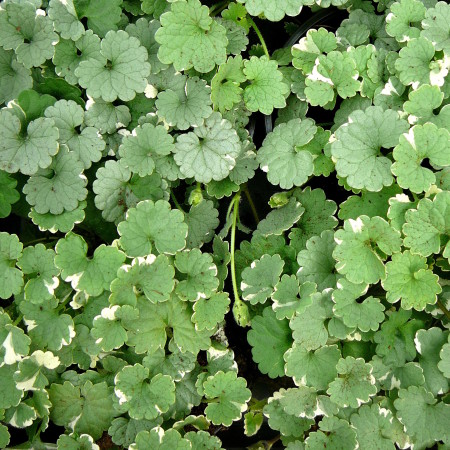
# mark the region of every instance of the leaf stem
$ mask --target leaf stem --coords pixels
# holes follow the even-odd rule
[[[13,326],[17,326],[22,320],[23,318],[23,314],[20,313],[18,317],[16,318],[12,324]]]
[[[210,16],[214,16],[218,14],[222,11],[228,6],[229,0],[225,0],[211,7],[209,12]]]
[[[37,243],[49,241],[56,240],[60,239],[58,238],[60,237],[52,236],[46,236],[48,237],[44,237],[29,241],[23,244],[23,247],[26,247]]]
[[[249,204],[256,223],[257,225],[260,221],[259,216],[257,210],[250,193],[248,188],[247,184],[245,184],[242,189],[242,190],[246,196],[247,200]]]
[[[230,247],[230,268],[234,298],[233,311],[233,316],[238,324],[243,327],[248,326],[250,322],[249,317],[248,307],[240,298],[237,284],[235,264],[235,250],[236,230],[236,226],[238,221],[239,209],[239,203],[241,195],[241,190],[234,197],[230,205],[233,209],[233,214],[231,230]],[[231,211],[230,207],[228,211]]]
[[[270,61],[270,56],[266,43],[262,34],[258,27],[251,17],[248,14],[247,19],[247,20],[251,27],[253,28],[257,35],[263,48],[265,54]]]
[[[448,319],[450,320],[450,313],[442,302],[441,302],[438,298],[437,303],[438,306],[447,318]]]
[[[62,299],[56,310],[58,312],[64,309],[67,304],[68,303],[69,303],[72,298],[71,299],[71,295],[73,291],[73,289],[71,289],[69,293]]]
[[[178,202],[175,196],[175,195],[171,189],[170,196],[177,209],[184,213],[185,215],[185,212]]]

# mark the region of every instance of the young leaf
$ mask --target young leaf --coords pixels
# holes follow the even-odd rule
[[[394,303],[400,299],[402,308],[407,310],[413,308],[421,312],[429,304],[435,304],[437,300],[437,296],[442,290],[439,284],[439,277],[429,270],[425,258],[419,255],[415,255],[407,250],[402,253],[396,253],[392,256],[392,260],[386,264],[386,278],[382,283],[383,287],[386,291],[386,298],[389,302]]]
[[[277,320],[277,319],[271,307],[265,307],[262,315],[256,316],[252,319],[251,328],[247,335],[247,339],[252,348],[252,355],[253,359],[258,365],[260,372],[267,374],[270,378],[274,378],[284,376],[284,365],[283,354],[291,347],[292,341],[288,320]]]
[[[92,97],[101,97],[104,101],[111,102],[118,98],[125,101],[132,100],[137,93],[144,92],[147,83],[146,78],[150,73],[150,65],[147,61],[148,57],[147,52],[138,39],[131,37],[123,30],[109,31],[101,43],[101,58],[97,59],[91,58],[81,62],[75,70],[75,74],[78,78],[79,84],[86,89],[88,94]]]
[[[260,259],[253,262],[251,266],[245,269],[242,273],[242,277],[241,288],[244,300],[250,301],[252,305],[259,303],[264,303],[271,295],[275,286],[279,280],[284,266],[284,262],[278,254],[272,256],[268,255],[263,255]]]
[[[348,123],[341,126],[336,132],[336,139],[331,145],[331,153],[336,163],[336,172],[341,177],[345,177],[349,186],[358,189],[364,189],[377,192],[384,187],[392,184],[391,161],[380,152],[382,148],[388,149],[394,147],[398,142],[400,135],[408,130],[408,124],[393,110],[384,111],[381,107],[373,106],[363,111],[354,111],[349,117]]]
[[[250,60],[244,62],[244,74],[251,83],[244,89],[243,97],[246,106],[251,112],[259,111],[267,115],[272,114],[274,108],[284,108],[286,105],[286,98],[288,94],[288,87],[283,81],[283,75],[278,69],[278,65],[276,61],[272,60],[268,60],[266,56],[260,57],[252,56]]]
[[[337,261],[336,268],[338,272],[344,274],[351,283],[362,283],[373,284],[385,278],[385,269],[383,261],[386,257],[382,254],[388,255],[400,251],[401,245],[400,233],[389,226],[385,220],[379,217],[370,218],[366,216],[361,216],[356,220],[350,219],[345,221],[343,229],[339,230],[335,233],[335,239],[338,245],[333,252],[333,256]],[[380,256],[379,251],[382,252]]]
[[[203,183],[208,183],[212,180],[220,181],[225,178],[236,165],[236,159],[241,151],[241,146],[239,138],[231,123],[227,120],[222,118],[221,113],[213,112],[202,126],[195,128],[193,132],[179,136],[175,145],[175,161],[178,165],[182,173],[185,177],[194,177],[196,181]]]
[[[247,410],[247,403],[251,397],[251,392],[246,386],[246,380],[240,377],[234,372],[227,372],[219,371],[214,375],[209,377],[204,383],[205,395],[207,399],[211,400],[205,410],[206,417],[214,424],[218,425],[222,424],[226,426],[231,426],[232,422],[241,418],[242,413]]]
[[[23,273],[18,269],[14,267],[18,259],[22,254],[23,245],[15,234],[11,234],[4,232],[0,232],[0,268],[2,275],[0,282],[0,298],[7,299],[13,295],[19,294],[24,283],[23,278]]]
[[[152,420],[158,417],[159,414],[165,412],[175,400],[175,385],[170,376],[160,374],[150,377],[149,373],[149,369],[137,363],[133,366],[126,366],[115,376],[115,394],[118,398],[120,403],[123,404],[131,418],[138,420],[143,419]]]
[[[327,392],[330,396],[331,400],[340,406],[345,407],[349,406],[355,408],[359,407],[363,403],[367,403],[371,396],[375,395],[377,391],[375,384],[375,378],[371,375],[372,367],[364,362],[362,358],[354,358],[350,356],[344,359],[340,359],[336,367],[339,375],[329,386]]]
[[[156,32],[155,39],[160,45],[158,56],[159,60],[166,64],[173,64],[177,72],[193,68],[199,72],[204,73],[211,71],[215,65],[223,64],[226,59],[226,49],[228,42],[225,28],[209,16],[208,8],[201,4],[199,0],[187,0],[189,1],[172,3],[171,10],[161,17],[161,28]]]
[[[131,208],[127,213],[126,220],[122,222],[118,225],[118,231],[120,235],[120,244],[128,256],[147,256],[152,252],[152,242],[159,253],[174,254],[184,248],[186,244],[187,226],[183,221],[184,217],[180,211],[171,209],[170,204],[166,201],[160,200],[155,203],[149,199],[138,204],[135,208]]]

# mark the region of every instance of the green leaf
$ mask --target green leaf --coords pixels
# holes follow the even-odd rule
[[[274,108],[284,108],[286,105],[286,98],[289,92],[288,86],[283,81],[283,75],[278,69],[278,65],[276,61],[272,60],[268,60],[266,56],[260,57],[252,56],[249,61],[244,61],[244,67],[243,72],[250,83],[244,90],[243,96],[246,107],[252,112],[259,111],[269,116],[272,113]]]
[[[401,245],[400,233],[392,228],[385,220],[379,217],[370,218],[363,215],[356,220],[350,219],[346,220],[343,229],[339,230],[335,233],[335,240],[338,244],[333,252],[333,256],[337,261],[336,268],[338,272],[346,276],[347,279],[353,283],[362,283],[373,284],[385,278],[385,268],[383,262],[387,255],[400,251]]]
[[[299,221],[305,210],[301,203],[297,201],[295,197],[292,197],[287,204],[279,208],[272,210],[264,219],[259,222],[255,234],[260,233],[265,236],[272,235],[280,235],[291,228]]]
[[[332,317],[332,311],[331,290],[326,290],[322,293],[317,293],[311,294],[311,300],[299,311],[294,316],[290,321],[290,327],[293,331],[292,334],[294,341],[302,346],[307,350],[315,350],[327,343],[328,337],[328,332],[325,326],[325,322]]]
[[[397,42],[404,42],[420,36],[420,29],[411,25],[411,24],[420,22],[425,16],[426,8],[423,3],[417,0],[401,0],[390,5],[390,12],[386,17],[386,32],[390,35],[396,38]]]
[[[207,253],[202,253],[199,249],[186,250],[176,254],[174,264],[177,270],[182,275],[178,275],[179,283],[176,285],[175,292],[182,300],[195,302],[201,298],[209,298],[217,288],[219,283],[217,276],[217,268],[213,262],[212,256]]]
[[[102,59],[101,48],[101,39],[91,30],[87,30],[84,35],[75,41],[62,39],[56,44],[53,58],[53,62],[55,65],[55,71],[58,76],[64,77],[67,82],[74,85],[78,83],[78,78],[75,74],[75,69],[79,66],[80,62],[85,61],[91,58],[99,61]]]
[[[156,257],[150,254],[147,258],[135,258],[130,265],[122,265],[117,272],[117,277],[112,281],[110,286],[111,294],[109,300],[111,304],[126,305],[135,306],[137,299],[142,294],[153,303],[162,302],[168,300],[175,284],[174,278],[175,274],[175,270],[165,255],[160,255]]]
[[[336,51],[332,51],[326,55],[319,55],[316,65],[311,74],[307,76],[305,83],[306,83],[305,94],[309,103],[313,106],[324,106],[331,102],[335,101],[335,90],[341,98],[353,97],[360,88],[360,83],[357,79],[358,75],[355,62],[349,54]]]
[[[2,321],[2,329],[0,332],[0,340],[1,344],[0,349],[0,364],[12,365],[22,360],[24,356],[28,356],[31,340],[23,331],[23,330],[11,324],[9,320],[5,320],[10,318],[6,314]]]
[[[70,232],[64,238],[59,240],[55,248],[56,249],[55,264],[61,271],[61,276],[65,281],[69,281],[74,289],[81,291],[85,291],[89,296],[98,296],[105,290],[109,290],[111,281],[116,277],[117,271],[125,259],[125,254],[115,247],[102,245],[98,246],[95,250],[92,259],[87,257],[88,248],[84,238],[74,233]]]
[[[427,122],[424,126],[417,125],[410,129],[409,133],[400,136],[400,142],[394,149],[393,154],[395,161],[391,168],[392,172],[397,178],[397,183],[403,188],[416,193],[427,191],[436,180],[434,173],[429,169],[420,166],[424,159],[428,159],[431,164],[435,166],[445,167],[450,165],[450,134],[446,129],[438,128],[433,124]]]
[[[148,352],[151,353],[160,348],[164,348],[167,338],[167,332],[172,333],[174,342],[179,347],[181,351],[196,354],[201,350],[205,350],[211,345],[210,336],[213,331],[205,330],[200,331],[195,328],[193,321],[191,321],[192,311],[189,304],[180,300],[176,296],[172,296],[167,302],[153,304],[146,299],[139,297],[137,301],[137,307],[139,310],[139,318],[125,323],[124,325],[128,332],[128,340],[127,345],[135,348],[135,352],[139,354]]]
[[[120,235],[120,244],[128,256],[145,256],[150,254],[154,245],[157,251],[161,253],[174,254],[185,247],[188,228],[184,221],[184,215],[178,210],[172,210],[168,202],[161,200],[154,202],[150,200],[139,202],[136,208],[131,208],[127,213],[126,220],[122,222],[118,225],[118,231]]]
[[[231,123],[222,117],[220,113],[214,112],[205,121],[204,125],[195,128],[193,132],[183,134],[179,136],[175,145],[175,161],[178,165],[182,173],[185,177],[194,177],[196,181],[203,183],[207,183],[213,180],[219,181],[225,178],[236,165],[236,159],[241,151],[241,146],[239,138]]]
[[[151,448],[157,450],[171,449],[176,450],[188,450],[192,449],[191,443],[186,439],[182,438],[179,432],[173,429],[169,429],[165,431],[161,427],[157,427],[149,431],[140,431],[136,437],[136,442],[129,447],[130,450],[143,450]]]
[[[59,271],[54,265],[55,251],[52,249],[47,249],[42,243],[35,246],[30,246],[25,248],[21,256],[18,260],[17,264],[28,277],[24,290],[25,295],[25,299],[36,303],[40,303],[50,299],[53,295],[55,290],[59,284],[59,279],[57,278]]]
[[[439,354],[440,361],[438,362],[438,366],[439,370],[443,373],[446,378],[450,378],[450,343],[447,343],[443,345]]]
[[[187,0],[189,1],[172,3],[171,10],[161,17],[161,28],[156,32],[155,39],[161,45],[157,55],[161,62],[168,64],[173,64],[177,72],[193,68],[199,72],[204,73],[211,71],[215,65],[223,64],[226,59],[226,49],[228,42],[225,28],[210,17],[208,7],[201,5],[200,0]]]
[[[31,88],[33,83],[31,76],[31,71],[18,62],[14,52],[0,48],[0,104],[5,103],[17,97],[21,91]]]
[[[75,130],[83,124],[85,116],[84,112],[80,105],[71,100],[59,100],[52,106],[48,107],[45,111],[45,116],[54,120],[55,125],[59,131],[59,143],[67,145],[68,148],[83,164],[85,170],[92,166],[92,162],[97,162],[101,159],[105,144],[97,129],[93,127],[84,127],[80,134]],[[69,173],[69,168],[65,170]]]
[[[81,62],[75,70],[75,74],[78,78],[79,83],[91,97],[101,97],[104,101],[111,102],[118,98],[124,101],[132,100],[137,93],[143,93],[147,83],[146,78],[150,73],[150,65],[147,61],[148,57],[147,51],[136,38],[130,36],[123,30],[109,31],[101,42],[100,59],[91,58]]]
[[[113,409],[112,394],[112,388],[108,386],[105,382],[94,384],[90,381],[86,381],[81,387],[76,387],[67,381],[62,384],[52,384],[49,390],[50,399],[52,408],[50,417],[55,424],[65,426],[71,429],[78,434],[87,433],[96,440],[102,436],[103,431],[107,430],[110,423],[115,414]]]
[[[398,59],[395,62],[395,68],[398,72],[399,80],[405,85],[411,85],[415,88],[423,84],[428,84],[440,86],[444,84],[444,78],[447,73],[443,65],[438,62],[433,61],[436,49],[431,42],[423,37],[419,37],[409,41],[406,46],[400,50]]]
[[[395,184],[387,187],[383,187],[381,191],[375,192],[362,191],[359,195],[353,195],[347,198],[340,206],[338,214],[338,217],[343,220],[348,219],[356,219],[361,215],[365,215],[371,217],[379,216],[387,220],[388,209],[390,204],[390,199],[396,195],[402,192],[399,186]],[[398,227],[393,228],[398,229]]]
[[[157,110],[158,117],[168,125],[182,130],[186,130],[191,127],[196,127],[201,126],[204,122],[212,113],[211,102],[211,90],[204,80],[195,77],[191,78],[187,78],[183,84],[177,89],[168,89],[159,93],[155,104]]]
[[[167,411],[171,404],[175,403],[175,385],[170,376],[160,374],[150,377],[149,373],[149,369],[138,363],[133,366],[126,366],[115,376],[115,394],[128,413],[132,418],[137,420],[145,418],[149,420],[156,419],[160,413]]]
[[[117,25],[121,18],[121,10],[120,6],[123,0],[73,0],[73,1],[78,18],[87,18],[87,26],[97,34],[102,37],[110,30],[117,30]]]
[[[0,40],[4,49],[7,50],[14,49],[18,62],[22,63],[26,68],[37,67],[45,63],[46,59],[51,59],[54,53],[54,45],[58,42],[59,37],[53,30],[53,22],[48,16],[36,13],[36,9],[30,2],[20,4],[11,2],[4,6],[0,20]]]
[[[434,253],[439,253],[441,244],[441,236],[444,241],[446,235],[450,235],[450,217],[447,210],[450,206],[450,192],[444,191],[437,194],[432,201],[427,198],[420,200],[416,209],[411,209],[406,212],[405,216],[406,222],[403,226],[403,233],[405,234],[404,245],[410,248],[412,253],[416,253],[426,257]]]
[[[317,129],[314,123],[311,119],[294,119],[286,123],[276,126],[273,132],[269,133],[265,139],[262,146],[258,151],[257,158],[262,170],[267,173],[268,180],[273,184],[279,186],[284,189],[289,189],[294,186],[300,186],[306,182],[314,170],[313,161],[313,156],[308,150],[301,150],[301,147],[309,143],[313,139]]]
[[[428,392],[424,387],[411,386],[406,390],[401,388],[398,393],[399,398],[394,401],[395,408],[397,409],[397,416],[400,421],[405,427],[407,432],[419,445],[428,446],[432,446],[434,442],[447,438],[448,430],[448,423],[450,419],[450,406],[442,402],[437,402],[432,393]]]
[[[316,283],[318,292],[328,288],[334,288],[339,277],[335,272],[335,262],[331,254],[336,246],[334,239],[334,233],[330,229],[322,232],[320,236],[312,236],[306,243],[306,249],[299,252],[297,257],[297,261],[300,267],[297,273],[297,277],[300,283],[311,282]]]
[[[292,62],[294,67],[301,70],[305,74],[310,74],[313,70],[317,57],[323,53],[328,53],[337,49],[337,42],[336,37],[333,33],[328,31],[324,28],[316,29],[309,29],[306,36],[300,39],[299,43],[294,45],[291,50],[293,58]]]
[[[371,330],[376,331],[385,318],[384,312],[385,308],[380,300],[371,296],[367,297],[362,300],[360,298],[365,296],[368,289],[368,285],[363,283],[358,284],[350,283],[347,279],[343,278],[337,281],[337,289],[333,291],[332,298],[335,303],[333,310],[336,316],[342,318],[342,320],[347,327],[356,327],[365,332]]]
[[[301,386],[297,388],[280,389],[279,394],[280,394],[279,401],[285,412],[296,417],[305,417],[313,419],[317,415],[318,405],[318,400],[317,391],[313,388],[305,386]]]
[[[375,386],[375,379],[371,373],[373,368],[361,358],[354,358],[349,356],[344,359],[339,360],[336,367],[339,375],[329,386],[327,392],[330,396],[331,400],[340,406],[345,407],[349,406],[357,409],[361,404],[369,401],[370,397],[376,394],[377,390]]]
[[[229,310],[230,301],[228,293],[222,292],[220,293],[214,293],[209,299],[201,298],[195,302],[193,307],[194,313],[192,316],[192,321],[196,324],[196,329],[201,330],[207,329],[208,330],[213,330],[217,324],[223,321],[225,315]]]
[[[319,431],[312,432],[306,440],[306,450],[312,450],[318,448],[338,448],[344,450],[349,450],[355,448],[356,442],[356,434],[347,421],[336,417],[324,417],[319,425]]]
[[[29,216],[35,225],[39,227],[40,231],[49,231],[52,233],[59,231],[66,233],[72,230],[76,224],[82,222],[85,218],[85,209],[87,205],[87,201],[80,201],[76,209],[72,211],[65,211],[57,216],[49,213],[45,214],[38,214],[32,207]]]
[[[388,149],[394,147],[398,142],[400,135],[408,130],[408,124],[404,120],[400,119],[397,112],[391,110],[383,111],[382,107],[372,106],[363,111],[355,111],[350,114],[348,122],[336,130],[336,139],[331,145],[331,153],[336,163],[336,171],[339,177],[345,177],[349,186],[358,189],[364,189],[374,192],[380,191],[385,186],[391,185],[393,180],[391,172],[391,160],[381,153],[381,148]]]
[[[6,409],[18,405],[23,395],[23,390],[17,387],[15,382],[13,376],[18,365],[14,364],[15,365],[2,365],[0,368],[0,381],[1,379],[0,388],[0,409]]]
[[[241,284],[242,296],[244,300],[249,301],[253,305],[260,303],[264,303],[271,295],[275,286],[279,280],[283,270],[284,262],[278,254],[272,256],[265,254],[258,260],[256,260],[242,272],[242,280]]]
[[[54,297],[47,302],[40,304],[34,304],[30,302],[21,302],[20,309],[24,317],[24,320],[27,325],[28,333],[36,347],[42,349],[48,349],[54,351],[60,350],[64,346],[69,345],[75,336],[74,324],[71,316],[64,314],[59,315],[58,307],[58,302]]]
[[[383,288],[387,291],[386,298],[389,302],[394,303],[400,299],[402,308],[407,310],[413,308],[421,312],[429,304],[435,304],[437,300],[437,296],[442,290],[439,284],[439,277],[429,270],[425,258],[419,255],[415,255],[407,250],[402,253],[396,253],[392,256],[392,260],[386,264],[386,279],[382,282]]]
[[[286,413],[280,401],[281,394],[279,392],[275,392],[273,397],[269,397],[268,404],[264,406],[263,413],[268,419],[270,428],[277,430],[285,437],[289,436],[296,437],[302,437],[305,431],[309,430],[314,421],[310,419],[295,416]]]
[[[419,359],[419,363],[422,369],[425,379],[425,387],[435,395],[438,395],[448,391],[449,385],[449,381],[440,371],[437,366],[440,360],[440,352],[443,346],[448,341],[448,332],[444,332],[439,328],[433,327],[426,330],[418,330],[415,337],[415,341],[417,352],[420,354]]]
[[[307,241],[314,236],[319,236],[325,230],[333,230],[337,225],[337,219],[334,217],[337,207],[334,201],[326,199],[325,192],[321,189],[312,189],[308,186],[304,190],[296,189],[293,194],[306,210],[297,224],[291,231],[289,235],[290,243],[297,251],[303,250],[306,246]]]
[[[0,232],[0,270],[2,274],[2,278],[0,280],[0,298],[7,299],[12,295],[16,295],[20,293],[24,283],[23,279],[23,275],[21,271],[14,266],[22,253],[23,246],[17,235],[4,232]]]
[[[432,86],[425,84],[415,90],[411,90],[408,96],[409,100],[404,103],[403,107],[404,111],[410,114],[407,120],[411,123],[424,125],[427,121],[433,123],[441,128],[446,128],[445,124],[450,111],[449,107],[446,105],[440,110],[439,114],[435,115],[434,112],[438,110],[441,105],[444,98],[444,93],[440,91],[439,86]]]
[[[129,305],[121,306],[115,305],[111,307],[102,309],[101,315],[95,317],[93,323],[93,327],[91,331],[92,336],[96,339],[95,343],[105,352],[109,352],[122,346],[127,340],[127,334],[121,323],[122,321],[137,319],[138,315],[138,311],[130,306]]]
[[[391,410],[382,409],[376,403],[370,406],[366,405],[361,406],[357,412],[351,416],[351,424],[356,429],[357,439],[360,446],[369,450],[394,450],[395,446],[393,442],[393,437],[394,427],[392,423],[393,416]]]
[[[258,16],[262,14],[269,20],[275,22],[282,20],[286,15],[291,16],[297,16],[300,12],[304,4],[312,4],[312,2],[305,2],[305,0],[281,0],[276,5],[269,0],[238,0],[239,3],[243,3],[248,13],[254,16]]]
[[[80,450],[78,449],[87,450],[99,450],[100,448],[94,441],[92,437],[86,434],[79,436],[79,437],[75,434],[68,435],[62,434],[57,441],[58,449],[65,450]]]
[[[48,15],[53,22],[55,30],[58,32],[63,39],[70,39],[74,41],[78,40],[85,32],[84,25],[80,22],[76,12],[73,0],[64,1],[58,0],[49,0]]]
[[[251,391],[246,387],[247,383],[245,379],[237,376],[236,372],[227,372],[219,371],[214,375],[209,377],[204,383],[205,396],[209,400],[208,405],[205,410],[205,415],[212,423],[217,425],[222,424],[226,426],[231,426],[232,422],[240,419],[243,412],[247,411],[247,403],[251,397]]]
[[[50,213],[56,215],[61,214],[65,211],[72,211],[76,209],[80,201],[86,200],[88,190],[86,188],[87,180],[83,173],[84,167],[83,163],[79,161],[74,153],[68,151],[67,147],[61,147],[59,151],[48,168],[40,170],[29,178],[23,189],[28,203],[33,206],[35,211],[39,214],[43,214]]]
[[[167,65],[159,61],[157,54],[159,49],[159,45],[155,38],[155,33],[160,27],[160,22],[157,20],[153,20],[149,21],[144,18],[140,18],[135,23],[131,23],[126,27],[125,31],[131,36],[138,38],[142,46],[146,47],[148,54],[148,60],[151,65],[151,73],[156,74],[163,70],[167,69]]]
[[[283,355],[292,345],[291,331],[287,320],[278,320],[271,307],[265,307],[262,315],[255,316],[252,320],[251,327],[247,335],[247,339],[252,348],[252,358],[256,362],[261,373],[266,374],[271,378],[284,376],[284,364]]]
[[[52,157],[58,152],[59,146],[57,141],[59,134],[53,120],[40,117],[29,123],[26,129],[22,127],[19,119],[13,113],[6,109],[0,110],[0,169],[10,173],[15,173],[19,171],[25,175],[31,175],[36,173],[39,168],[47,168],[52,163]]]
[[[416,320],[409,320],[411,316],[411,311],[400,309],[399,311],[387,312],[388,319],[381,325],[381,329],[374,335],[374,341],[378,344],[376,348],[377,354],[383,357],[383,361],[387,364],[392,364],[396,367],[404,365],[406,361],[410,361],[414,359],[416,352],[414,341],[415,332],[423,326],[423,322]]]
[[[163,126],[154,126],[151,124],[147,123],[134,129],[132,135],[124,137],[119,148],[119,153],[125,165],[132,171],[139,174],[142,177],[152,174],[155,168],[155,161],[160,156],[164,156],[168,155],[174,150],[173,139],[167,132]]]
[[[429,8],[426,10],[425,17],[422,21],[422,27],[421,36],[426,38],[434,44],[436,50],[443,50],[447,55],[450,51],[449,24],[448,19],[450,15],[450,9],[448,4],[442,1],[436,3],[433,8]]]
[[[117,445],[121,445],[128,448],[136,439],[137,434],[141,431],[149,431],[160,424],[162,420],[157,419],[153,421],[128,419],[124,417],[120,417],[113,420],[108,430],[108,433],[111,437],[113,442]]]
[[[239,55],[234,57],[230,57],[224,64],[220,65],[218,70],[211,82],[211,99],[215,108],[222,112],[232,109],[234,105],[235,105],[241,102],[243,89],[239,86],[247,79],[243,72],[243,63],[242,56]]]
[[[11,212],[11,205],[15,203],[20,199],[20,195],[15,188],[17,184],[16,180],[10,177],[10,175],[3,171],[0,171],[0,218],[4,218],[9,216]]]
[[[33,390],[44,389],[49,383],[47,376],[49,370],[55,370],[60,364],[59,358],[49,351],[44,352],[40,350],[32,352],[32,355],[26,357],[21,361],[19,362],[18,369],[14,374],[14,378],[17,388],[23,390]]]
[[[220,223],[218,218],[219,212],[214,206],[213,202],[209,200],[202,200],[200,203],[192,205],[189,211],[185,216],[185,222],[188,224],[187,247],[192,249],[196,247],[200,248],[205,243],[209,243],[214,237],[214,231]]]

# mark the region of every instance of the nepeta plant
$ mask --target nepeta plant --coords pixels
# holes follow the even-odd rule
[[[3,229],[0,233],[0,448],[71,449],[111,448],[188,450],[230,448],[344,449],[449,448],[450,400],[449,275],[450,267],[450,5],[437,0],[245,0],[216,2],[191,0],[5,0],[0,2],[0,213]],[[286,46],[274,45],[282,21],[290,37]],[[231,424],[242,419],[243,425],[230,436]],[[230,339],[229,329],[248,340]],[[263,379],[267,390],[263,395],[257,381]]]

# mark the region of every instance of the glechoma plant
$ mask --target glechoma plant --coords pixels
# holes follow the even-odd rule
[[[245,0],[212,2],[191,0],[5,0],[0,2],[0,243],[0,448],[32,449],[189,449],[252,448],[393,450],[397,448],[450,448],[450,281],[450,5],[444,0]]]

